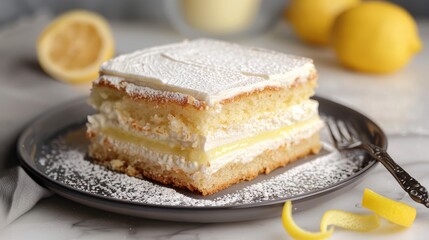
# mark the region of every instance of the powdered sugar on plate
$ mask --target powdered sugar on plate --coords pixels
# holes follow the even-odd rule
[[[203,197],[186,191],[165,186],[146,180],[130,177],[124,174],[111,171],[104,167],[93,163],[86,155],[87,143],[84,139],[84,126],[80,128],[72,130],[65,134],[60,135],[42,147],[38,155],[37,167],[41,170],[50,178],[78,190],[110,198],[128,201],[135,203],[148,204],[162,206],[191,206],[198,207],[221,206],[233,206],[289,198],[327,188],[353,175],[366,165],[361,154],[341,154],[325,143],[323,151],[319,154],[305,160],[301,160],[289,166],[277,170],[267,175],[263,175],[252,181],[239,184],[211,196]]]

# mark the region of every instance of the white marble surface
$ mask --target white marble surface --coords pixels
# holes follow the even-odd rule
[[[320,74],[318,94],[343,102],[365,113],[381,125],[388,132],[389,144],[389,151],[392,157],[425,185],[429,187],[429,158],[426,153],[429,145],[429,104],[427,71],[429,56],[429,21],[419,21],[419,29],[426,48],[406,67],[399,72],[391,75],[379,76],[355,73],[339,67],[331,50],[308,47],[295,40],[287,26],[281,24],[268,33],[253,38],[235,40],[245,44],[264,47],[314,58]],[[281,225],[280,217],[257,221],[217,224],[201,224],[165,222],[141,219],[109,213],[83,206],[57,196],[41,201],[30,211],[0,231],[0,239],[182,239],[289,239]],[[50,107],[88,93],[89,85],[69,86],[52,80],[41,72],[35,61],[34,44],[37,34],[46,21],[42,18],[29,25],[23,24],[0,32],[0,105],[2,126],[12,126],[0,128],[0,156],[5,157],[10,156],[7,146],[12,146],[19,130],[35,116]],[[411,228],[404,229],[383,221],[381,228],[369,233],[356,233],[337,229],[331,239],[427,239],[426,234],[429,227],[429,210],[415,204],[405,195],[391,176],[379,165],[375,171],[371,172],[359,185],[339,196],[315,207],[295,214],[295,218],[299,225],[309,230],[317,230],[320,219],[324,211],[335,208],[350,211],[363,212],[359,204],[364,187],[368,187],[380,193],[409,203],[418,209],[417,220]],[[123,53],[143,47],[178,41],[183,38],[167,27],[148,25],[142,23],[124,24],[113,24],[118,53]],[[25,104],[30,100],[32,104]]]

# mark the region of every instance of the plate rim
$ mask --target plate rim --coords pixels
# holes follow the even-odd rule
[[[171,205],[159,205],[114,198],[93,193],[74,188],[64,183],[55,180],[49,177],[37,167],[30,164],[31,160],[31,156],[24,149],[24,141],[32,130],[33,126],[46,119],[67,107],[76,105],[86,101],[87,97],[81,97],[58,105],[43,112],[32,120],[24,129],[19,136],[16,147],[19,163],[30,177],[40,185],[62,196],[57,189],[61,188],[76,194],[82,195],[88,198],[94,198],[108,203],[113,202],[120,205],[153,209],[178,210],[206,211],[215,210],[240,209],[255,208],[279,204],[289,200],[294,201],[298,201],[310,198],[317,197],[319,194],[324,195],[334,191],[339,190],[359,179],[377,166],[378,162],[374,160],[353,175],[335,183],[325,188],[312,191],[290,197],[268,200],[257,202],[234,205],[214,206],[193,206]],[[375,126],[381,135],[381,147],[386,150],[388,145],[387,136],[380,126],[367,116],[356,110],[346,105],[315,94],[312,98],[318,101],[322,101],[339,106],[358,115]],[[51,189],[53,185],[55,190]]]

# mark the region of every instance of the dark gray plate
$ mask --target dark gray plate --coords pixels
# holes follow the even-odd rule
[[[21,135],[17,146],[21,164],[28,174],[41,185],[64,197],[88,206],[123,214],[154,219],[187,222],[230,222],[266,218],[280,215],[283,203],[287,200],[294,200],[295,211],[315,206],[325,200],[329,199],[356,184],[377,163],[361,152],[353,152],[346,155],[337,152],[329,147],[329,138],[322,131],[322,139],[325,143],[324,149],[317,155],[296,162],[250,181],[241,183],[208,197],[203,197],[187,191],[175,189],[145,180],[141,180],[110,171],[92,163],[85,154],[88,143],[84,136],[86,116],[95,112],[85,103],[85,99],[78,99],[44,113],[27,127]],[[314,97],[320,104],[319,110],[322,116],[331,116],[347,122],[353,121],[361,138],[380,146],[387,148],[387,141],[384,133],[375,123],[363,115],[349,108],[321,97]]]

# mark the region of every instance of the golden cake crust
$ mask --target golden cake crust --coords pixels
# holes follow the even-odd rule
[[[193,97],[188,95],[184,95],[184,97],[179,99],[173,98],[167,98],[161,95],[154,95],[146,96],[148,95],[134,93],[131,95],[126,92],[125,87],[118,87],[113,84],[105,79],[101,73],[100,78],[97,82],[93,83],[93,87],[106,87],[117,90],[124,94],[126,94],[130,97],[135,100],[141,100],[149,102],[155,102],[158,104],[174,104],[183,107],[191,106],[198,110],[204,110],[209,106],[203,101],[198,101]],[[254,90],[250,92],[245,92],[230,98],[224,99],[219,103],[223,105],[233,102],[240,101],[245,98],[251,96],[263,93],[280,91],[285,88],[281,87],[277,87],[269,86],[261,89]],[[304,84],[311,83],[315,83],[318,77],[316,72],[313,72],[306,81],[300,82],[298,78],[287,88],[292,88]]]

